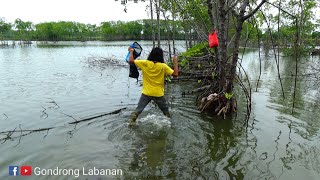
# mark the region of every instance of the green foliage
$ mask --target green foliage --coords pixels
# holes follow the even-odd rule
[[[295,51],[294,44],[297,39],[297,32],[300,46],[299,51],[300,55],[307,54],[313,49],[315,45],[319,45],[319,41],[312,34],[318,26],[316,22],[318,17],[315,16],[315,12],[317,5],[315,0],[302,1],[296,0],[282,0],[281,3],[281,7],[287,11],[285,12],[281,12],[280,17],[278,13],[275,15],[269,15],[268,18],[270,21],[273,29],[271,34],[273,38],[275,43],[284,49],[284,55],[294,55]],[[266,44],[271,44],[268,38],[270,36],[266,30],[263,41],[264,40]],[[278,21],[280,26],[277,31]],[[278,10],[275,11],[278,12]]]
[[[96,29],[91,29],[95,26],[93,25],[86,25],[81,23],[71,22],[62,21],[58,22],[50,22],[42,23],[35,25],[35,28],[36,40],[52,41],[71,40],[82,40],[81,38],[85,37],[86,36],[90,36],[90,32],[91,33],[96,31]]]
[[[183,67],[187,66],[188,64],[188,58],[193,57],[199,57],[209,53],[208,50],[213,54],[213,49],[209,49],[208,41],[204,43],[200,43],[195,45],[191,48],[189,49],[185,52],[180,55],[179,59],[181,59],[180,65]],[[200,67],[199,67],[197,68],[202,68]]]
[[[31,34],[32,34],[34,30],[34,26],[32,22],[26,21],[28,22],[25,22],[18,18],[14,22],[13,29],[14,27],[17,31],[17,33],[15,33],[15,36],[20,40],[30,40],[31,38]]]
[[[230,100],[233,96],[233,93],[227,93],[227,92],[224,94],[226,99]]]
[[[179,63],[182,67],[186,67],[188,64],[188,60],[184,57],[183,56],[180,63]]]
[[[252,23],[246,22],[244,22],[243,25],[243,29],[241,33],[241,37],[243,37],[243,41],[246,41],[248,39],[249,42],[257,42],[258,40],[258,33],[262,34],[261,30],[256,28]],[[234,28],[230,28],[229,32],[230,31],[235,31],[235,29]]]
[[[207,50],[208,46],[208,45],[207,41],[206,43],[201,43],[196,45],[189,49],[180,56],[184,57],[194,57],[203,56]]]
[[[90,24],[86,24],[75,22],[68,21],[50,22],[41,23],[34,25],[30,22],[25,22],[20,19],[16,19],[13,26],[1,19],[0,22],[0,33],[3,34],[3,39],[12,39],[12,37],[17,40],[31,40],[52,41],[87,40],[148,40],[152,40],[151,20],[146,19],[144,20],[131,21],[127,22],[120,21],[102,22],[99,26]],[[178,21],[167,21],[161,20],[160,24],[161,28],[161,38],[163,39],[167,38],[169,34],[173,33],[172,28],[173,24],[175,27],[175,39],[183,39],[184,37],[182,22]],[[13,34],[13,36],[9,36],[8,34]]]
[[[12,27],[13,26],[9,23],[7,23],[3,20],[5,19],[0,19],[0,38],[2,38],[3,34],[5,34],[9,32]]]
[[[311,34],[311,38],[314,40],[314,44],[319,46],[320,44],[320,32],[318,31],[316,31]]]

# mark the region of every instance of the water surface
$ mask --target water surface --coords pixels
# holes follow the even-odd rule
[[[130,114],[134,110],[140,95],[141,83],[128,77],[128,66],[118,66],[88,67],[86,61],[89,57],[103,58],[107,57],[122,62],[127,52],[128,42],[63,42],[52,44],[33,44],[32,46],[0,49],[0,131],[14,131],[9,138],[7,133],[0,134],[1,141],[0,148],[0,179],[8,179],[8,165],[30,165],[34,167],[75,169],[84,167],[86,168],[123,169],[123,176],[103,176],[102,179],[275,179],[320,179],[319,136],[320,121],[319,105],[320,97],[317,82],[313,77],[305,78],[299,77],[297,82],[296,105],[295,112],[291,114],[294,80],[294,59],[286,57],[280,58],[280,69],[285,95],[284,99],[280,88],[274,56],[262,56],[262,71],[261,80],[256,92],[252,94],[252,112],[247,125],[245,119],[245,101],[241,92],[237,96],[239,107],[237,114],[224,120],[217,117],[211,118],[199,113],[196,109],[195,102],[196,95],[180,96],[184,90],[198,88],[197,82],[178,82],[167,84],[166,91],[173,117],[169,120],[151,103],[138,119],[138,125],[131,129],[127,127],[127,120]],[[243,65],[249,75],[254,91],[259,73],[258,49],[251,49],[244,56]],[[319,57],[309,57],[301,59],[299,75],[310,72],[310,64],[320,61]],[[68,123],[80,119],[114,111],[122,108],[126,108],[119,113],[98,118],[86,122],[74,124]],[[75,176],[33,176],[25,179],[75,179]],[[141,42],[145,50],[141,58],[146,58],[151,46],[151,42]],[[53,128],[45,131],[29,133],[25,131],[40,128]],[[86,177],[82,176],[78,179],[98,179],[96,176]],[[181,42],[178,50],[183,51],[183,42]]]

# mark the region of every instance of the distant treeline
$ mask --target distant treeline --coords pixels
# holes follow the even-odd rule
[[[115,40],[132,40],[136,39],[141,40],[152,40],[152,24],[151,20],[140,20],[127,22],[119,21],[103,22],[99,25],[91,24],[85,24],[77,22],[65,21],[53,22],[49,22],[34,24],[31,22],[25,22],[17,18],[14,23],[8,23],[0,19],[0,40],[12,40],[35,41],[68,41],[75,40],[79,41],[96,40],[110,41]],[[168,21],[160,20],[160,29],[161,39],[166,39],[174,34],[175,39],[185,39],[186,29],[181,21]],[[172,32],[174,28],[176,32]]]
[[[99,40],[104,41],[127,40],[152,40],[152,21],[149,19],[125,22],[121,21],[102,22],[100,25],[79,23],[70,21],[48,22],[36,24],[28,21],[23,21],[20,19],[16,19],[13,23],[9,23],[0,18],[0,41],[8,40],[23,41],[80,41]],[[190,24],[178,20],[174,21],[170,20],[160,20],[160,39],[163,40],[170,39],[181,40],[185,40],[187,44],[187,47],[192,47],[192,45],[199,41],[199,34],[194,30]],[[257,46],[258,38],[258,34],[260,34],[261,42],[265,45],[269,45],[271,44],[269,32],[264,32],[259,29],[257,30],[252,24],[244,22],[243,27],[244,30],[240,36],[244,38],[240,41],[241,45],[253,46]],[[291,39],[294,38],[295,32],[291,27],[284,26],[280,28],[279,32],[271,32],[276,45],[286,47],[292,46]],[[320,32],[316,31],[305,35],[305,41],[312,46],[320,45]],[[153,26],[155,33],[156,38],[158,31],[157,23],[154,21]],[[233,35],[235,29],[230,28],[229,30]],[[205,37],[207,35],[201,34]],[[229,39],[233,38],[231,35]]]

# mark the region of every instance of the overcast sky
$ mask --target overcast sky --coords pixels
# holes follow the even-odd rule
[[[148,13],[145,11],[146,9],[147,2],[143,3],[141,2],[137,3],[129,2],[127,5],[127,13],[123,12],[125,7],[121,4],[121,0],[117,1],[113,0],[1,0],[0,6],[1,6],[0,14],[0,18],[5,18],[6,22],[14,22],[15,18],[19,18],[24,21],[30,21],[34,23],[46,22],[51,21],[74,21],[84,23],[96,24],[100,24],[100,22],[107,21],[117,20],[128,21],[148,18]]]

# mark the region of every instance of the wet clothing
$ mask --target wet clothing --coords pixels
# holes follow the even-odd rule
[[[151,100],[153,100],[158,106],[163,113],[165,115],[169,117],[170,117],[168,105],[164,96],[164,79],[166,75],[172,75],[174,71],[167,64],[163,63],[155,62],[147,60],[136,60],[135,59],[134,64],[142,70],[143,85],[141,97],[140,97],[137,108],[136,108],[135,112],[132,113],[130,117],[130,122],[135,122],[139,115],[144,109]]]
[[[160,97],[146,96],[148,95],[141,94],[141,96],[138,103],[138,108],[137,106],[136,111],[139,115],[140,114],[151,100],[152,100],[157,104],[161,111],[165,114],[169,113],[169,109],[164,96]]]
[[[164,96],[160,97],[147,96],[143,94],[142,93],[138,103],[138,106],[135,111],[131,113],[129,120],[130,123],[135,123],[136,120],[141,113],[150,101],[153,100],[157,105],[163,113],[165,115],[170,118],[171,116],[170,112],[169,114],[169,109],[168,105]]]
[[[158,97],[164,96],[164,81],[165,75],[172,75],[174,71],[167,64],[163,63],[155,62],[157,63],[147,60],[135,60],[134,62],[136,66],[140,68],[142,70],[143,86],[142,90],[142,94],[149,96]]]

